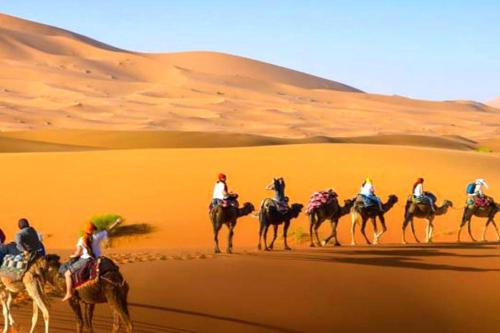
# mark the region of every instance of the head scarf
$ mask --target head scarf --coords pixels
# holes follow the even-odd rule
[[[413,186],[413,191],[415,191],[415,188],[418,186],[416,185],[423,184],[424,180],[421,176],[420,178],[417,178],[417,179]]]
[[[484,179],[478,179],[475,181],[476,185],[481,185],[486,187],[484,188],[489,188],[488,184],[486,183]]]

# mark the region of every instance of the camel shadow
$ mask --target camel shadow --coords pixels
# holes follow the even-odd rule
[[[498,272],[500,269],[495,269],[483,268],[472,266],[463,266],[448,264],[431,263],[421,261],[421,258],[430,257],[455,257],[478,258],[488,258],[499,257],[499,255],[492,255],[460,254],[442,251],[438,249],[408,249],[399,247],[392,249],[388,248],[382,249],[369,249],[330,251],[320,250],[321,255],[315,250],[309,250],[297,252],[286,256],[282,253],[256,253],[251,255],[261,258],[301,261],[349,264],[358,265],[388,267],[423,270],[440,270],[464,272]]]

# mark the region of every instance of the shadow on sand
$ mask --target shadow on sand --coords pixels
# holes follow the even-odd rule
[[[500,255],[492,254],[477,254],[455,253],[445,250],[461,249],[473,250],[487,249],[492,250],[497,249],[498,243],[449,244],[443,243],[441,244],[398,246],[382,246],[377,248],[365,246],[350,249],[343,247],[338,249],[326,248],[304,250],[300,250],[289,252],[273,252],[269,253],[257,252],[247,254],[261,258],[300,261],[306,261],[330,263],[339,263],[374,266],[391,267],[410,269],[429,270],[442,270],[464,272],[495,272],[500,271],[500,269],[483,268],[472,266],[463,266],[446,264],[423,262],[421,260],[428,257],[482,258],[498,258]]]

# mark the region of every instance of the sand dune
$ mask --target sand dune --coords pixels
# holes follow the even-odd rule
[[[134,149],[157,148],[212,148],[258,146],[282,145],[316,143],[325,143],[340,144],[345,143],[416,146],[461,150],[473,150],[478,144],[474,142],[460,137],[443,136],[439,137],[412,135],[384,135],[360,137],[313,137],[296,139],[290,138],[281,138],[242,134],[206,132],[152,131],[115,131],[93,130],[38,130],[0,133],[0,152],[72,151],[90,149],[96,150],[103,149]]]
[[[499,136],[500,110],[479,103],[468,101],[435,102],[414,100],[397,96],[384,96],[364,93],[344,84],[238,56],[209,52],[193,52],[149,54],[121,50],[71,32],[5,15],[0,13],[0,129],[12,131],[57,128],[115,130],[153,130],[215,132],[226,132],[288,138],[366,136],[393,134],[436,136],[457,135],[471,139],[486,139]]]
[[[492,107],[500,109],[500,97],[497,98],[486,103],[488,105]]]

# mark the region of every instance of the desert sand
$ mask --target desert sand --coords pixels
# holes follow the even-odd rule
[[[19,217],[27,217],[42,234],[49,250],[66,256],[75,244],[83,223],[96,214],[115,213],[125,217],[125,225],[140,232],[114,238],[106,253],[117,261],[131,286],[131,310],[137,332],[369,332],[496,332],[500,328],[496,313],[499,300],[498,243],[454,244],[464,202],[466,184],[477,177],[485,178],[491,186],[487,193],[499,200],[500,135],[500,109],[473,101],[428,101],[366,93],[348,85],[242,57],[212,52],[148,54],[122,50],[66,30],[0,14],[0,189],[0,226],[12,240]],[[313,191],[334,188],[342,200],[354,197],[364,177],[371,176],[382,199],[395,193],[401,201],[387,215],[388,230],[380,246],[348,246],[350,217],[342,217],[338,230],[343,247],[309,249],[303,239],[309,224],[304,214],[292,222],[290,240],[293,251],[284,253],[280,238],[275,253],[256,252],[258,224],[255,214],[239,220],[234,240],[236,254],[215,256],[207,208],[217,173],[226,172],[230,189],[239,192],[241,200],[258,204],[272,194],[264,189],[275,175],[287,179],[287,194],[293,202],[306,203]],[[435,220],[435,245],[400,245],[403,207],[416,176],[426,178],[426,188],[437,194],[439,204],[445,199],[452,200],[455,207]],[[52,332],[66,332],[74,330],[74,320],[66,305],[52,299]],[[31,306],[20,297],[13,312],[25,332],[28,326]],[[106,306],[99,306],[96,319],[97,332],[109,331],[111,317]],[[473,219],[473,232],[478,239],[485,221]],[[424,221],[416,220],[417,232],[423,240]],[[323,238],[330,230],[327,222],[319,230]],[[224,250],[227,230],[223,230],[221,244]],[[486,239],[496,241],[491,228]]]

